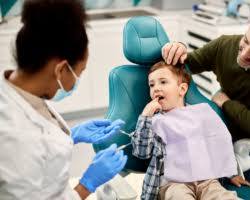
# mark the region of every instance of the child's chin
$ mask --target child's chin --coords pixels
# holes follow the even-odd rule
[[[169,107],[163,107],[162,111],[163,110],[165,112],[169,111],[170,110],[172,109]]]
[[[168,106],[164,106],[162,110],[166,112],[167,112],[175,108],[175,107]]]

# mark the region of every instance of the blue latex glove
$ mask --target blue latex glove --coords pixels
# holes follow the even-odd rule
[[[82,142],[89,143],[98,144],[103,142],[111,137],[119,131],[122,125],[124,125],[124,121],[123,121],[119,119],[112,122],[111,121],[107,119],[102,119],[104,120],[93,120],[76,126],[71,129],[71,136],[75,144]]]
[[[227,15],[239,16],[238,15],[238,6],[242,4],[244,1],[245,0],[231,0],[228,5],[227,8]]]
[[[95,192],[96,188],[105,183],[111,179],[123,169],[127,161],[127,156],[125,155],[124,154],[122,150],[117,152],[117,146],[118,145],[114,144],[108,148],[97,153],[91,164],[88,168],[79,182],[84,186],[91,192]]]

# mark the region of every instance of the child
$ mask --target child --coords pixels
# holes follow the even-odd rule
[[[190,81],[190,75],[185,71],[184,66],[180,67],[168,65],[164,62],[158,62],[150,69],[148,79],[152,101],[146,105],[138,120],[136,129],[132,137],[133,151],[133,155],[142,159],[151,159],[143,184],[141,199],[146,200],[146,199],[153,200],[158,198],[168,200],[190,200],[196,199],[207,200],[211,199],[216,200],[232,200],[237,199],[234,193],[223,188],[220,184],[217,179],[221,177],[229,177],[237,173],[237,164],[234,155],[231,136],[223,122],[216,113],[212,110],[208,104],[203,103],[189,106],[185,106],[184,101],[184,97],[188,89]]]

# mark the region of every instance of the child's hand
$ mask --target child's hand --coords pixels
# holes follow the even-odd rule
[[[246,185],[250,187],[250,183],[248,181],[244,180],[242,176],[234,176],[234,177],[230,179],[230,182],[234,185],[238,187],[241,187],[241,185]]]
[[[159,100],[158,96],[157,98],[153,99],[151,102],[146,105],[142,113],[142,116],[150,116],[150,117],[154,115],[154,113],[158,112],[158,111],[162,110],[162,106],[160,105],[158,101],[159,101]]]

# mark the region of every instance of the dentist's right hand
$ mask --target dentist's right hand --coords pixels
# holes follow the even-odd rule
[[[168,42],[170,43],[166,43],[162,48],[162,56],[166,63],[170,65],[176,65],[179,61],[182,64],[184,64],[184,62],[187,57],[187,49],[185,45],[183,43],[179,42]]]
[[[87,190],[91,192],[95,192],[96,188],[105,183],[111,179],[123,169],[127,161],[127,156],[125,155],[124,154],[122,150],[121,151],[117,151],[117,146],[118,145],[114,144],[108,148],[97,153],[92,162],[80,180],[80,184],[84,186]]]

